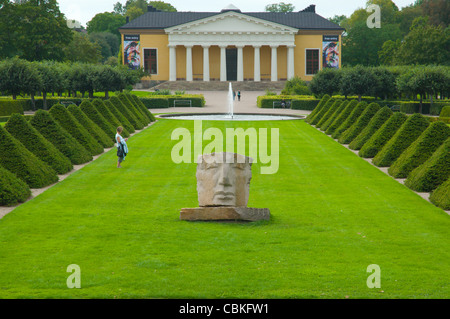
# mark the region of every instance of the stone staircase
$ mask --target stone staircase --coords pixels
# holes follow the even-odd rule
[[[157,85],[151,88],[153,90],[163,90],[167,89],[173,91],[179,90],[180,91],[228,91],[230,82],[210,81],[211,82],[195,81],[190,82],[186,81],[180,81],[172,82],[168,81]],[[239,90],[244,91],[263,91],[267,90],[276,91],[281,91],[285,85],[285,81],[279,81],[275,82],[267,81],[256,82],[250,81],[238,82],[232,81],[232,86],[235,91]]]

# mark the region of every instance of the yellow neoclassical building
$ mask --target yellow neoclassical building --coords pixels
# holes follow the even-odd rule
[[[122,26],[119,30],[122,36],[123,62],[131,68],[143,68],[151,74],[151,79],[157,81],[283,81],[296,76],[308,81],[322,68],[341,68],[341,35],[344,29],[317,14],[313,5],[299,12],[285,13],[257,12],[243,12],[231,5],[218,12],[160,12],[149,6],[148,12]]]

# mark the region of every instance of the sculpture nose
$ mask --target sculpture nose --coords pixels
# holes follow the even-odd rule
[[[226,166],[225,167],[219,170],[219,181],[218,181],[220,185],[227,186],[231,186],[228,170],[228,169],[225,168]]]

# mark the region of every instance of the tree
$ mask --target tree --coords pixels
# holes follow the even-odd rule
[[[401,45],[401,41],[402,40],[398,39],[395,41],[389,40],[383,43],[382,49],[378,52],[379,60],[381,65],[393,65],[394,63],[395,56]]]
[[[314,95],[321,96],[325,94],[332,95],[339,91],[339,87],[342,73],[340,70],[332,68],[325,68],[318,72],[309,83],[308,86],[310,90]]]
[[[118,28],[122,26],[126,23],[126,18],[120,14],[108,12],[103,12],[105,13],[100,13],[95,15],[87,24],[87,30],[89,34],[95,32],[107,32],[115,34],[120,39],[120,34]]]
[[[177,12],[177,9],[169,3],[166,3],[162,1],[149,1],[149,5],[154,7],[155,9],[166,12]]]
[[[90,41],[99,45],[102,57],[102,61],[106,61],[109,57],[113,56],[117,56],[119,50],[120,44],[120,39],[115,35],[109,32],[92,32],[88,37]]]
[[[444,27],[448,27],[450,22],[450,4],[448,0],[423,0],[421,7],[424,15],[430,17],[430,23],[436,26],[440,25]]]
[[[58,82],[62,82],[62,77],[55,65],[56,64],[46,61],[42,61],[44,62],[34,63],[35,67],[39,73],[42,80],[42,85],[41,90],[42,88],[43,104],[44,110],[47,110],[47,93],[57,91],[54,89],[58,86]]]
[[[68,27],[64,15],[60,12],[58,4],[56,0],[48,0],[44,1],[36,0],[30,0],[15,4],[11,8],[14,13],[8,23],[12,24],[13,36],[10,40],[17,48],[20,57],[24,58],[31,61],[38,60],[38,61],[47,59],[61,61],[64,57],[62,48],[70,42],[72,37],[71,31]]]
[[[420,64],[424,65],[429,64],[437,64],[450,65],[450,27],[445,28],[440,25],[439,26],[429,25],[427,17],[422,17],[414,20],[409,34],[404,39],[403,43],[396,52],[394,58],[393,63],[410,65],[413,64]]]
[[[341,91],[346,97],[353,94],[358,95],[360,103],[362,95],[370,95],[373,93],[372,89],[374,85],[377,81],[377,79],[370,68],[364,67],[359,65],[353,68],[345,69],[343,73],[341,80],[341,86],[340,84]]]
[[[266,6],[265,9],[266,12],[283,12],[281,13],[293,12],[295,8],[292,4],[288,3],[280,2],[281,3],[271,4]]]
[[[63,48],[63,53],[64,51],[66,61],[74,62],[95,63],[100,62],[102,58],[100,45],[98,43],[94,43],[90,41],[87,35],[74,31],[73,32],[73,39],[67,46]]]

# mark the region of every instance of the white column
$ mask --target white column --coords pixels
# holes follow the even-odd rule
[[[278,46],[271,46],[272,50],[271,59],[271,81],[276,81],[278,80],[278,76],[277,69],[278,69],[277,62],[277,50]]]
[[[209,46],[203,46],[203,81],[209,82],[210,80],[209,60]]]
[[[169,59],[170,63],[169,68],[170,69],[169,74],[169,81],[176,81],[177,70],[176,69],[176,45],[169,45]]]
[[[245,46],[237,46],[237,81],[244,81],[244,71],[243,54],[243,47]]]
[[[261,81],[260,62],[260,47],[262,46],[253,46],[254,48],[254,80],[255,82],[259,82]]]
[[[186,48],[186,81],[193,81],[193,77],[192,58],[192,45],[188,45],[190,46],[185,46]]]
[[[294,51],[295,45],[291,45],[293,46],[288,46],[287,51],[287,78],[288,80],[292,79],[295,75],[294,53]]]
[[[220,81],[227,81],[227,74],[226,57],[226,46],[220,46]]]

